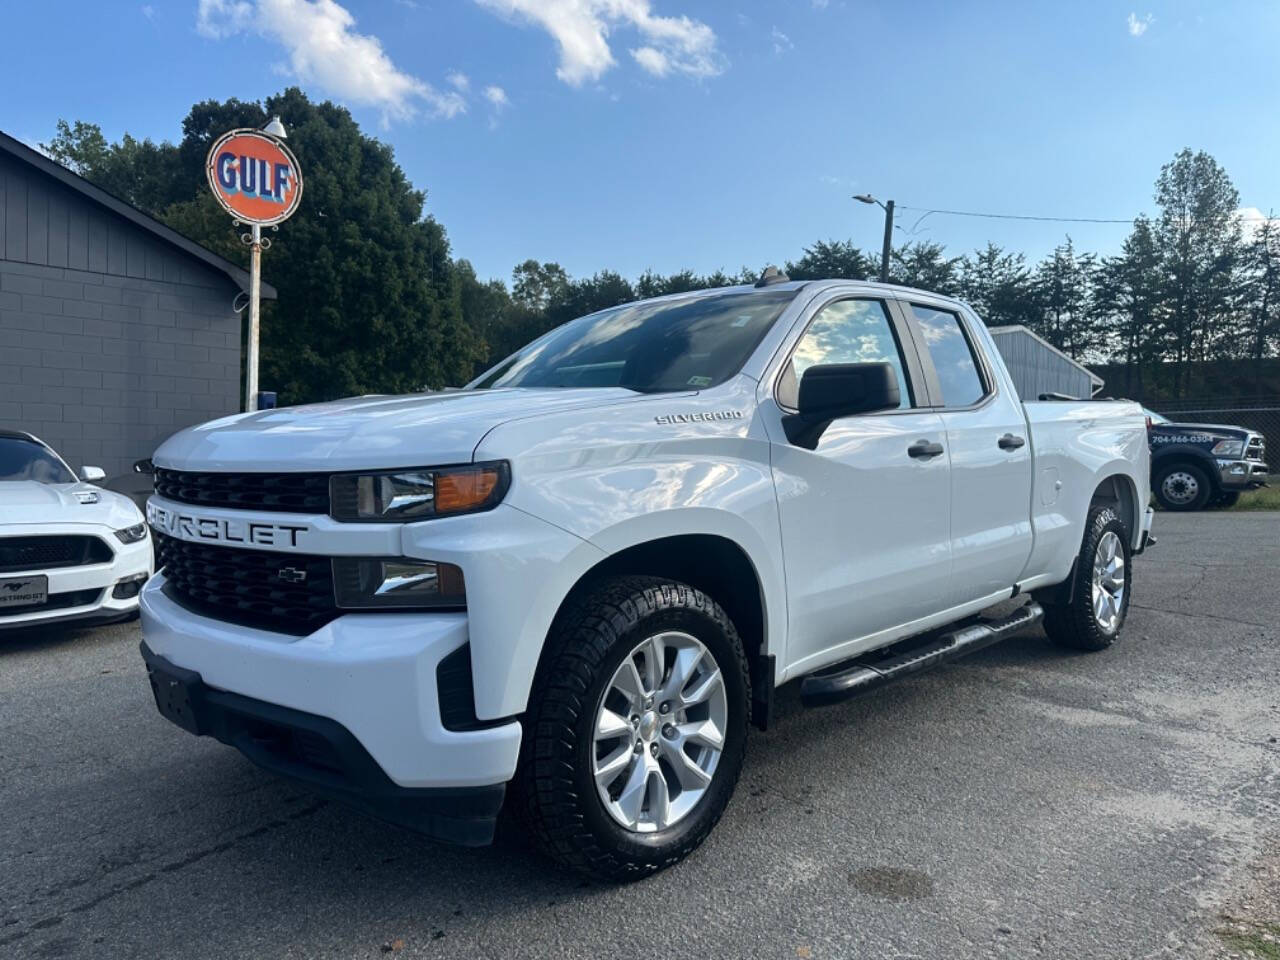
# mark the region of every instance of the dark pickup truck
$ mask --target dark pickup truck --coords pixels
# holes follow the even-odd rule
[[[1265,461],[1265,440],[1261,434],[1239,426],[1172,422],[1148,409],[1148,435],[1151,452],[1151,488],[1159,504],[1166,510],[1179,511],[1200,510],[1210,506],[1227,507],[1235,503],[1241,492],[1265,485],[1269,469]]]

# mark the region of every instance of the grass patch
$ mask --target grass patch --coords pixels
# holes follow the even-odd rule
[[[1242,932],[1237,930],[1218,930],[1217,934],[1231,950],[1241,953],[1246,957],[1261,960],[1280,960],[1280,926],[1272,924],[1260,924],[1255,930]]]
[[[1275,510],[1280,510],[1280,486],[1269,486],[1242,493],[1236,505],[1231,509],[1239,511]],[[1280,954],[1276,954],[1279,959]]]

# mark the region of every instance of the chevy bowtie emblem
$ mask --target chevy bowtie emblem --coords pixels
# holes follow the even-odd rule
[[[307,571],[293,567],[286,567],[278,570],[277,575],[278,579],[286,582],[295,584],[304,582],[307,578]]]

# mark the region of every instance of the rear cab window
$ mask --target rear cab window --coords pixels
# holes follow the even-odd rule
[[[989,393],[978,358],[957,313],[912,303],[908,305],[923,337],[923,344],[932,362],[941,392],[941,405],[946,408],[961,408],[973,406],[981,402]]]

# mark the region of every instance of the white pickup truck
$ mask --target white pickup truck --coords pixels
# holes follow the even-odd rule
[[[770,269],[757,284],[639,301],[584,317],[551,331],[457,392],[371,397],[233,416],[178,433],[155,453],[156,493],[147,506],[163,567],[142,592],[143,651],[159,711],[180,726],[236,746],[255,762],[398,823],[462,844],[489,843],[505,799],[551,856],[599,878],[632,879],[676,862],[700,844],[726,808],[743,764],[748,724],[767,727],[775,687],[796,680],[806,705],[829,704],[974,649],[1042,620],[1050,638],[1070,647],[1099,651],[1116,641],[1130,603],[1131,557],[1149,543],[1149,458],[1144,414],[1134,403],[1022,403],[983,324],[963,303],[910,289],[848,281],[790,282]],[[1002,619],[977,619],[983,609],[1024,594],[1033,599]]]

